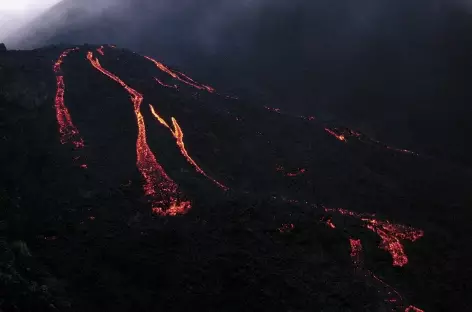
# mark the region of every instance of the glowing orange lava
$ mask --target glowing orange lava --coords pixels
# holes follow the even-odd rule
[[[146,56],[144,56],[144,57],[152,62],[162,71],[168,74],[175,79],[176,79],[190,86],[191,86],[200,90],[205,90],[211,93],[213,93],[216,91],[212,87],[198,83],[186,75],[182,73],[177,71],[173,71],[166,66],[160,62],[157,61],[150,57]]]
[[[360,259],[362,251],[362,245],[360,239],[352,239],[351,237],[350,241],[351,251],[350,255],[354,265],[359,266],[361,263],[361,259]]]
[[[195,169],[196,171],[204,176],[216,184],[216,185],[225,190],[228,190],[228,188],[205,173],[198,165],[190,156],[187,151],[184,144],[183,139],[184,134],[177,121],[174,117],[171,118],[174,130],[171,128],[164,119],[159,116],[152,105],[149,105],[151,110],[152,115],[164,126],[169,129],[172,134],[176,140],[177,145],[179,148],[182,154],[187,160]]]
[[[373,219],[368,219],[364,218],[363,221],[367,223],[366,227],[379,235],[382,241],[380,247],[390,253],[393,259],[393,266],[403,266],[408,263],[408,259],[404,251],[404,248],[399,239],[413,241],[415,241],[423,236],[423,231],[402,225],[391,224],[387,221],[381,221]]]
[[[357,218],[363,221],[365,227],[379,235],[381,239],[381,243],[380,247],[390,253],[393,259],[393,266],[403,266],[408,263],[408,259],[404,251],[404,248],[400,240],[408,240],[413,242],[422,237],[425,233],[421,230],[416,229],[403,225],[392,224],[388,221],[385,221],[374,219],[374,215],[366,214],[359,214],[343,209],[335,209],[325,208],[325,212],[335,212]]]
[[[146,195],[152,198],[153,212],[159,215],[175,215],[187,212],[191,207],[190,202],[180,200],[181,196],[176,183],[172,180],[169,177],[158,163],[153,153],[148,146],[146,139],[146,133],[144,119],[141,113],[140,108],[143,99],[143,95],[130,87],[118,77],[102,67],[97,59],[93,59],[93,52],[88,52],[87,58],[90,62],[92,66],[119,84],[130,94],[134,107],[134,111],[136,116],[138,128],[138,136],[136,145],[137,161],[137,166],[141,174],[145,180],[144,190]]]
[[[325,131],[339,140],[344,142],[348,142],[347,141],[344,135],[343,134],[339,134],[328,128],[325,128]]]
[[[332,222],[331,218],[330,220],[329,218],[326,222],[327,225],[333,229],[337,228],[336,227]]]
[[[60,141],[63,144],[70,142],[77,148],[81,148],[84,147],[84,142],[77,128],[73,123],[69,112],[64,102],[65,85],[64,81],[64,77],[61,72],[61,66],[65,58],[70,52],[79,50],[77,48],[71,48],[73,49],[68,49],[63,52],[53,66],[53,70],[56,75],[56,81],[57,87],[56,91],[55,102],[56,118],[59,125]]]
[[[156,81],[157,82],[162,86],[169,88],[178,89],[178,86],[176,84],[172,85],[166,84],[157,78],[154,78]]]
[[[363,274],[366,278],[370,278],[377,283],[377,287],[385,288],[385,293],[388,297],[384,300],[388,305],[392,307],[392,311],[399,311],[399,309],[403,309],[405,307],[404,300],[401,294],[395,289],[387,283],[382,280],[371,271],[363,268],[362,253],[363,252],[361,240],[357,239],[350,238],[350,254],[352,261],[354,265],[360,272],[364,272]],[[419,309],[414,306],[410,305],[403,311],[408,312],[424,312],[423,310]]]
[[[325,132],[326,131],[338,139],[342,141],[347,142],[347,138],[355,138],[362,142],[367,143],[373,143],[381,146],[387,149],[397,152],[409,154],[418,156],[419,154],[415,152],[405,149],[401,149],[393,147],[374,139],[370,138],[366,135],[360,133],[351,129],[345,128],[341,129],[337,128],[328,129],[330,128],[325,128]]]
[[[101,46],[100,47],[96,49],[98,53],[102,55],[103,57],[104,53],[104,50],[103,52],[104,46],[103,45]]]

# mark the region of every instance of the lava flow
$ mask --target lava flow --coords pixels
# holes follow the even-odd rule
[[[157,61],[150,57],[146,56],[144,56],[144,57],[152,62],[162,71],[168,74],[175,79],[176,79],[188,85],[198,89],[201,90],[205,90],[211,93],[215,93],[215,89],[209,86],[201,84],[195,81],[186,75],[182,73],[177,71],[173,71],[166,66],[160,62]]]
[[[163,118],[159,116],[152,105],[149,104],[152,115],[164,126],[169,129],[172,134],[176,140],[177,145],[179,148],[182,154],[187,160],[195,169],[196,171],[204,176],[213,182],[218,186],[226,191],[228,188],[205,173],[192,158],[191,158],[186,149],[183,140],[183,132],[179,125],[177,121],[174,117],[171,118],[174,130],[171,128]]]
[[[335,209],[325,208],[325,212],[336,212],[344,215],[348,215],[359,219],[364,222],[365,227],[379,235],[381,239],[381,243],[380,247],[390,253],[393,259],[393,266],[398,266],[402,267],[408,263],[408,259],[405,253],[404,248],[400,240],[408,240],[413,242],[420,238],[424,235],[424,232],[407,226],[401,225],[393,224],[388,221],[385,221],[374,219],[374,215],[364,214],[359,214],[343,209]]]
[[[84,142],[77,128],[73,123],[69,112],[64,102],[65,85],[64,81],[64,77],[61,71],[61,66],[65,58],[70,52],[79,50],[76,48],[71,48],[73,49],[68,49],[63,52],[55,63],[53,67],[54,72],[56,75],[57,91],[56,89],[55,104],[56,116],[59,127],[60,137],[61,135],[60,141],[63,145],[68,142],[72,142],[76,148],[80,148],[84,147]]]
[[[103,45],[101,46],[100,47],[96,49],[98,53],[100,53],[103,57],[104,53],[104,50],[103,52],[104,46]]]
[[[374,139],[370,138],[366,135],[360,133],[351,129],[346,128],[342,129],[336,128],[325,128],[325,131],[332,135],[341,141],[347,142],[347,138],[355,138],[360,141],[366,143],[371,143],[383,146],[385,148],[397,152],[409,154],[418,156],[418,153],[405,149],[401,149],[393,147]]]
[[[179,214],[185,214],[191,207],[190,202],[180,200],[181,196],[176,183],[166,174],[164,170],[157,161],[153,153],[147,144],[144,119],[140,110],[140,106],[143,100],[143,95],[130,87],[118,77],[102,67],[97,58],[93,59],[93,52],[88,52],[87,58],[90,62],[92,66],[119,84],[130,94],[134,107],[134,111],[136,116],[138,128],[138,136],[136,145],[137,159],[137,166],[141,174],[145,180],[144,190],[146,195],[152,197],[152,208],[153,212],[159,215],[169,215],[173,216]]]
[[[348,142],[347,141],[344,135],[343,134],[339,134],[328,128],[325,128],[325,131],[339,140],[344,142]]]
[[[157,82],[162,86],[169,88],[178,89],[178,86],[176,84],[172,85],[166,84],[157,78],[154,78],[156,82]]]
[[[364,272],[364,276],[372,278],[375,283],[386,290],[386,294],[388,297],[384,301],[392,307],[393,311],[400,311],[404,309],[405,312],[424,312],[424,311],[412,305],[405,308],[404,299],[398,291],[378,277],[371,271],[363,268],[362,253],[362,244],[360,239],[356,239],[350,238],[350,248],[351,246],[350,255],[353,263],[356,269],[357,269],[361,272]]]

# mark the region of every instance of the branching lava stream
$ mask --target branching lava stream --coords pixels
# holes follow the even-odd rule
[[[191,207],[190,202],[181,200],[181,194],[178,190],[177,184],[167,175],[162,167],[157,161],[153,153],[147,143],[145,125],[143,116],[140,110],[140,106],[143,100],[143,95],[130,87],[118,77],[105,69],[101,66],[98,60],[93,58],[93,53],[88,51],[87,59],[91,62],[92,66],[119,84],[130,94],[134,107],[134,111],[136,116],[138,128],[138,136],[136,145],[137,161],[137,166],[145,180],[144,190],[146,195],[151,197],[152,201],[152,205],[153,212],[159,215],[174,215],[186,213]]]
[[[157,61],[150,57],[146,56],[144,56],[144,57],[152,62],[162,71],[168,74],[175,79],[176,79],[188,85],[198,89],[201,90],[205,90],[211,93],[215,93],[215,89],[209,86],[201,84],[195,81],[191,78],[181,72],[173,71],[166,66],[160,62]]]
[[[196,170],[196,171],[204,176],[213,182],[219,187],[226,191],[228,188],[205,173],[192,158],[191,158],[186,149],[183,140],[183,132],[180,127],[177,121],[174,117],[171,118],[174,129],[171,128],[163,118],[159,116],[152,105],[149,105],[153,116],[164,126],[169,129],[172,134],[177,142],[176,142],[182,154],[187,160]]]

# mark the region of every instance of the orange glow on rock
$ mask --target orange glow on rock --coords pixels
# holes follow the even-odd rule
[[[180,150],[182,154],[190,164],[194,167],[196,171],[204,176],[213,182],[219,187],[226,191],[226,190],[230,189],[214,179],[204,172],[192,158],[191,158],[186,149],[183,139],[184,134],[176,119],[173,117],[171,118],[174,130],[171,128],[163,118],[159,116],[152,105],[149,104],[152,115],[164,126],[169,129],[171,133],[174,137],[176,139],[176,143]]]
[[[186,75],[182,73],[177,71],[173,71],[163,64],[162,63],[157,61],[150,57],[146,56],[143,56],[147,59],[152,62],[162,71],[168,74],[175,79],[176,79],[188,85],[200,90],[205,90],[211,93],[215,93],[215,89],[209,86],[201,84],[195,81]]]
[[[347,141],[344,135],[343,134],[339,134],[328,128],[325,128],[325,131],[339,140],[344,142],[348,142]]]
[[[169,207],[165,210],[159,207],[153,207],[152,210],[153,213],[160,216],[173,216],[185,214],[191,209],[191,203],[188,201],[177,201],[175,200],[170,203]]]
[[[362,251],[362,247],[361,240],[359,239],[352,239],[351,237],[350,242],[351,250],[350,255],[354,265],[358,266],[361,264],[361,260],[360,258]]]
[[[133,105],[138,127],[138,136],[136,144],[137,162],[137,166],[145,181],[144,189],[145,195],[151,197],[152,201],[152,206],[153,212],[159,212],[160,215],[174,215],[187,212],[190,208],[190,203],[186,201],[180,201],[181,195],[176,184],[166,173],[162,167],[157,161],[153,153],[147,143],[144,119],[140,109],[143,97],[140,93],[130,87],[118,77],[102,67],[98,60],[93,58],[92,52],[88,52],[87,58],[90,62],[92,66],[119,84],[130,94]]]
[[[169,88],[178,89],[178,86],[176,84],[172,85],[166,84],[157,78],[154,78],[156,82],[157,82],[162,86]]]
[[[408,259],[404,251],[404,247],[400,241],[400,239],[404,240],[415,241],[423,236],[423,231],[414,229],[403,225],[392,224],[387,221],[381,221],[373,219],[361,219],[367,223],[366,227],[377,234],[381,237],[381,243],[380,247],[390,253],[393,259],[393,266],[403,266],[408,263]]]
[[[332,222],[331,218],[330,220],[329,218],[326,222],[327,225],[333,229],[337,228],[336,227]]]
[[[55,102],[56,118],[59,126],[60,140],[61,144],[66,144],[64,143],[71,142],[76,148],[80,148],[84,147],[84,142],[76,126],[73,124],[71,116],[65,104],[64,100],[65,86],[64,77],[61,72],[61,66],[63,62],[65,57],[71,52],[79,50],[76,48],[71,48],[73,49],[68,49],[63,52],[53,66],[53,70],[56,75],[56,91]]]
[[[403,225],[392,224],[388,221],[385,221],[374,219],[375,215],[367,214],[360,214],[343,209],[335,209],[325,208],[325,212],[336,212],[345,215],[351,216],[361,220],[363,222],[365,227],[379,235],[381,239],[380,247],[390,253],[393,259],[393,266],[403,266],[408,263],[408,259],[404,251],[404,248],[400,240],[408,240],[413,242],[421,238],[425,233],[421,230],[416,229]]]
[[[97,52],[103,56],[104,54],[104,50],[103,52],[104,46],[103,45],[96,49]]]

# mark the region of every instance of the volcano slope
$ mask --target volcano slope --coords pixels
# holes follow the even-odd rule
[[[221,92],[153,59],[111,45],[81,47],[52,46],[30,51],[11,51],[0,53],[0,142],[1,146],[0,199],[1,212],[0,307],[3,311],[136,311],[183,310],[230,311],[253,310],[294,311],[423,311],[466,310],[470,290],[471,237],[469,233],[472,175],[469,169],[382,143],[354,130],[321,121],[314,116],[300,116]]]

